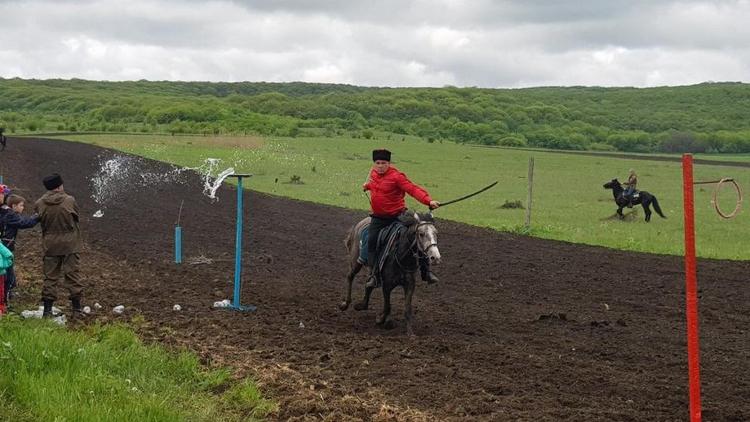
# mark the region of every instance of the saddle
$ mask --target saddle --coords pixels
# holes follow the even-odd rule
[[[396,240],[407,230],[417,222],[412,213],[404,212],[392,223],[388,227],[381,230],[378,237],[376,261],[376,273],[379,273],[385,261],[386,256],[394,251]],[[369,237],[369,225],[363,228],[359,240],[360,251],[358,259],[359,263],[364,264],[368,263],[368,253],[367,248]]]
[[[641,192],[639,190],[635,190],[629,197],[633,200],[638,199],[640,195]],[[628,194],[627,196],[623,191],[622,197],[623,195],[623,198],[628,198]]]

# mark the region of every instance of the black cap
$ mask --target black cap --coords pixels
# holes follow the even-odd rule
[[[385,149],[377,149],[372,151],[372,157],[373,161],[382,160],[391,162],[391,152]]]
[[[63,181],[60,175],[56,173],[53,174],[49,176],[48,176],[43,179],[43,183],[46,189],[49,190],[53,190],[62,185]]]

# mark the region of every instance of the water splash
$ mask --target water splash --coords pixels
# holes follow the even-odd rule
[[[154,172],[146,170],[152,167],[151,163],[140,157],[121,155],[105,157],[100,157],[99,171],[91,177],[92,192],[91,197],[101,208],[95,213],[93,217],[102,217],[107,205],[117,200],[121,200],[128,194],[132,194],[134,190],[149,186],[154,186],[166,183],[186,184],[191,182],[190,174],[197,173],[203,179],[203,193],[213,201],[218,201],[216,194],[222,182],[230,175],[234,173],[234,167],[229,167],[222,171],[218,172],[222,159],[208,158],[198,167],[179,167],[175,166],[170,170],[162,172]]]
[[[204,183],[204,194],[207,194],[210,199],[218,200],[215,195],[222,182],[228,177],[234,173],[234,167],[229,167],[217,175],[216,179],[211,183],[207,177]]]

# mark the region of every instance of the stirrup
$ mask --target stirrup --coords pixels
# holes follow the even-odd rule
[[[365,285],[365,287],[370,288],[375,288],[380,287],[379,278],[374,275],[370,275]]]

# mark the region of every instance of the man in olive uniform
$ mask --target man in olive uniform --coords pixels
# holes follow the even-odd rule
[[[38,214],[43,237],[42,241],[44,252],[43,262],[44,284],[42,292],[42,299],[44,307],[43,316],[52,317],[52,306],[57,297],[56,290],[60,278],[64,278],[75,316],[84,316],[81,305],[83,286],[79,270],[79,254],[82,248],[82,239],[79,226],[79,210],[74,197],[65,193],[63,187],[63,180],[59,174],[53,174],[43,179],[43,183],[47,191],[35,204],[35,213]]]

